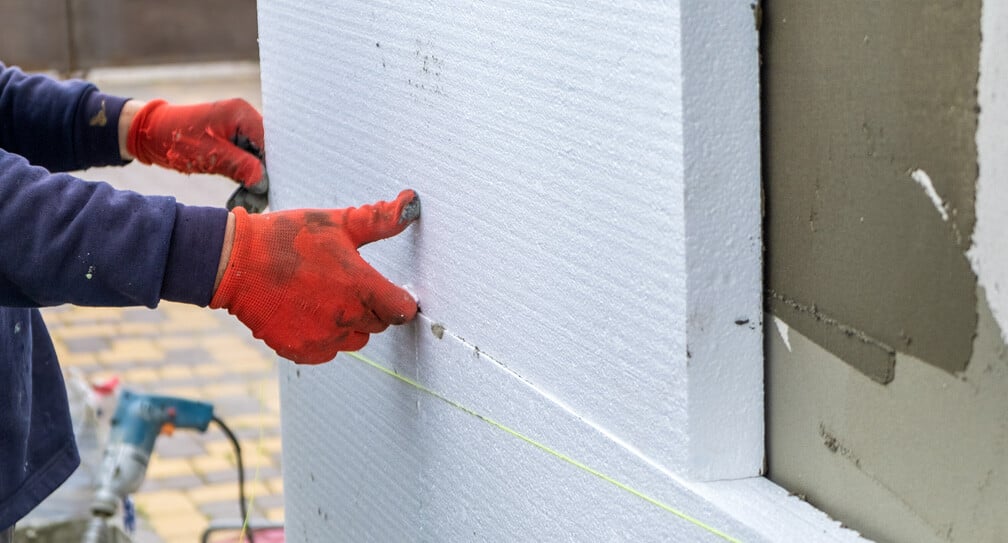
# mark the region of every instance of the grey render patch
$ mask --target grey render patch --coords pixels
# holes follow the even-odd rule
[[[764,172],[766,215],[768,309],[795,329],[880,383],[892,379],[896,350],[953,373],[964,370],[971,356],[977,319],[976,278],[965,255],[975,224],[974,206],[978,168],[975,138],[978,111],[976,97],[980,40],[980,0],[951,3],[927,0],[833,2],[829,3],[780,0],[763,7],[762,27]],[[925,190],[908,172],[924,172],[933,183],[933,191]]]

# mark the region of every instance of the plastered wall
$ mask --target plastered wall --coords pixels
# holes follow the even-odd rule
[[[1005,252],[1005,156],[1006,8],[996,2],[860,2],[816,5],[780,0],[764,5],[765,117],[768,243],[767,396],[769,477],[842,521],[878,541],[964,542],[1001,541],[1008,530],[1003,509],[1008,493],[1005,440],[1008,385],[1004,284],[1008,274]]]
[[[950,372],[962,370],[970,358],[976,321],[975,276],[967,257],[974,221],[973,207],[977,169],[975,135],[977,120],[976,88],[980,34],[980,0],[955,3],[918,1],[833,3],[825,5],[785,0],[766,5],[763,32],[767,193],[768,300],[775,315],[880,383],[891,381],[896,351],[905,353]]]
[[[715,498],[725,491],[691,481],[742,480],[784,502],[787,495],[758,478],[763,465],[757,52],[753,10],[748,2],[592,3],[340,2],[271,0],[259,2],[260,51],[272,204],[276,208],[346,206],[392,197],[404,187],[416,188],[423,202],[423,218],[401,236],[362,249],[362,254],[391,279],[416,291],[422,311],[416,322],[375,337],[363,352],[368,358],[426,388],[426,392],[346,355],[318,368],[286,366],[281,377],[287,538],[296,541],[363,540],[723,540],[718,534],[640,497],[649,496],[745,540],[765,540],[779,523],[748,524],[733,518]],[[522,432],[526,441],[489,422],[488,418]]]

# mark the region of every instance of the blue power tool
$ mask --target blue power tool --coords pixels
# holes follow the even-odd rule
[[[123,389],[111,422],[111,429],[99,476],[99,485],[92,503],[92,520],[84,541],[95,543],[108,541],[108,521],[115,513],[119,502],[138,489],[143,481],[156,438],[162,433],[170,435],[175,429],[194,429],[204,433],[214,417],[212,404],[173,397],[142,394]]]

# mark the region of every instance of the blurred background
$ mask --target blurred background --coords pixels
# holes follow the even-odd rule
[[[154,2],[139,0],[6,0],[0,4],[0,21],[4,21],[4,30],[0,35],[0,56],[6,64],[19,66],[26,70],[51,70],[66,75],[81,75],[94,68],[100,67],[224,61],[256,61],[258,57],[256,0],[173,0],[169,2]]]
[[[162,98],[174,103],[194,103],[241,96],[261,111],[255,0],[173,0],[167,3],[136,0],[5,0],[0,3],[0,18],[5,24],[0,36],[0,63],[61,78],[84,78],[106,93],[144,100]],[[115,376],[122,387],[145,393],[175,396],[213,403],[215,413],[233,428],[242,446],[251,517],[262,522],[284,520],[276,357],[268,347],[251,337],[247,329],[226,313],[182,304],[164,303],[158,308],[89,308],[66,306],[42,309],[68,381],[104,382]],[[235,521],[239,517],[236,457],[224,434],[213,424],[204,434],[182,431],[158,439],[143,485],[134,496],[138,524],[133,540],[139,543],[196,543],[210,523]],[[79,177],[146,194],[171,195],[184,204],[223,207],[236,184],[220,176],[183,174],[134,162],[124,167],[96,168],[72,173]],[[31,529],[33,521],[46,526],[46,515],[89,499],[79,480],[66,485],[62,496],[52,499],[48,511],[38,510],[18,525],[17,542],[52,540]],[[81,449],[85,464],[97,462],[97,451]]]

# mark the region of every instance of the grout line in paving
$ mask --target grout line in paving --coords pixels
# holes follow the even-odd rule
[[[91,381],[117,375],[123,386],[152,393],[220,403],[219,414],[240,437],[246,469],[246,491],[264,500],[264,506],[253,506],[256,517],[283,520],[283,485],[280,466],[279,403],[276,363],[260,343],[227,320],[230,316],[191,306],[162,304],[157,316],[114,308],[107,310],[66,306],[42,310],[64,369],[77,368]],[[210,520],[237,517],[237,477],[233,446],[213,424],[203,435],[178,429],[173,437],[159,437],[144,483],[134,497],[144,517],[139,525],[148,532],[137,539],[147,541],[194,541]],[[223,505],[200,509],[203,504],[218,502]],[[129,317],[138,315],[143,322],[129,322]],[[219,510],[220,518],[205,514]],[[260,480],[252,480],[259,467]],[[264,437],[259,440],[260,426]],[[233,504],[233,512],[225,505]]]

